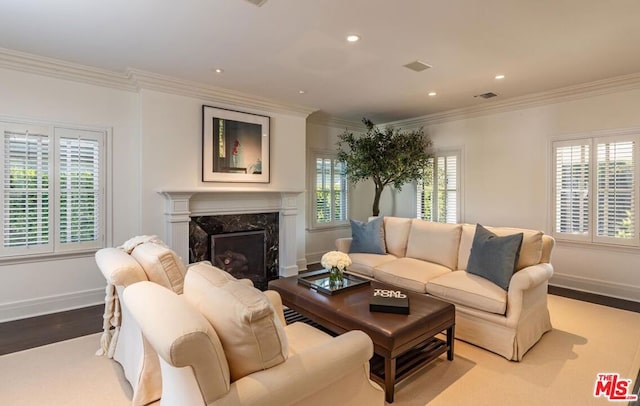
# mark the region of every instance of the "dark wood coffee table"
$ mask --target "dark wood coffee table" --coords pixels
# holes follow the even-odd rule
[[[334,333],[339,334],[352,330],[361,330],[368,334],[373,341],[375,354],[371,361],[371,378],[385,387],[386,402],[393,402],[394,396],[395,384],[406,378],[445,352],[449,361],[454,359],[454,346],[455,312],[454,305],[425,295],[408,292],[410,307],[410,315],[373,312],[369,312],[369,302],[374,288],[392,289],[396,288],[373,281],[368,285],[353,288],[331,295],[321,293],[299,284],[296,276],[269,281],[269,289],[277,291],[280,295],[284,305],[311,319]],[[438,334],[446,331],[446,342],[435,337]]]

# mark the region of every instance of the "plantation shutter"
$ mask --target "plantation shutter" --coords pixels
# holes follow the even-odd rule
[[[589,196],[590,174],[590,142],[585,140],[554,142],[555,176],[554,182],[555,188],[555,232],[577,239],[589,236],[589,220],[590,200]]]
[[[326,223],[331,222],[332,215],[331,210],[331,160],[324,158],[316,158],[316,222],[321,223]]]
[[[334,153],[329,151],[314,151],[313,156],[315,168],[315,174],[314,183],[312,187],[315,192],[314,205],[315,216],[313,219],[313,226],[328,227],[343,224],[348,220],[348,182],[346,172],[346,164],[337,160]]]
[[[104,209],[103,205],[102,192],[102,133],[80,130],[56,129],[58,136],[58,181],[59,186],[57,195],[58,207],[58,236],[59,248],[64,250],[65,245],[72,244],[72,249],[87,248],[101,245],[103,232],[102,228],[101,213]]]
[[[3,226],[1,250],[3,254],[37,253],[51,250],[50,239],[50,221],[49,198],[51,194],[51,185],[49,181],[50,169],[50,141],[47,127],[40,127],[4,124],[1,128],[3,129],[3,177],[2,222]]]
[[[438,153],[435,158],[429,158],[422,179],[417,180],[417,211],[418,217],[428,221],[432,221],[444,223],[457,223],[459,215],[459,184],[457,175],[459,170],[459,152],[448,152],[446,153]]]
[[[448,155],[438,158],[439,200],[438,221],[445,223],[457,223],[457,209],[458,205],[457,198],[457,155]]]
[[[340,162],[334,159],[333,162],[333,190],[334,196],[333,200],[334,204],[334,212],[333,221],[345,221],[347,218],[347,212],[348,196],[347,189],[346,166],[345,162]]]
[[[422,178],[417,181],[417,217],[429,221],[433,221],[433,201],[434,193],[433,188],[435,168],[435,161],[433,158],[429,158]]]
[[[617,239],[616,243],[622,243],[626,240],[630,242],[636,239],[637,234],[636,227],[636,194],[634,189],[636,169],[635,154],[636,142],[632,141],[609,142],[602,140],[596,140],[596,184],[595,188],[596,224],[596,238],[603,241],[613,238]]]

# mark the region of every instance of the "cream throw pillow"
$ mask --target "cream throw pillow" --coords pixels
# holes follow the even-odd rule
[[[448,224],[426,221],[413,218],[406,251],[406,257],[418,259],[431,262],[442,265],[452,270],[456,269],[458,250],[462,228],[461,224]]]
[[[179,256],[169,248],[162,244],[151,242],[147,242],[135,247],[131,254],[142,267],[149,280],[159,284],[173,291],[178,294],[183,294],[184,277],[186,273],[186,268]]]
[[[227,273],[215,267],[203,265],[191,268],[187,274],[185,285],[185,298],[200,311],[214,328],[222,343],[228,361],[232,382],[254,372],[270,368],[285,361],[288,355],[288,344],[284,329],[270,302],[264,293],[240,281],[228,278]]]

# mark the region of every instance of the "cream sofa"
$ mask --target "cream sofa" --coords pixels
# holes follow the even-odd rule
[[[150,281],[170,289],[178,294],[182,294],[185,275],[188,269],[177,254],[155,236],[138,236],[130,239],[117,248],[111,247],[98,250],[95,255],[96,262],[107,282],[105,300],[105,310],[103,318],[103,334],[101,340],[101,346],[96,355],[104,355],[115,360],[122,366],[125,377],[132,387],[132,406],[142,406],[159,399],[162,391],[160,367],[157,354],[144,338],[138,326],[134,321],[127,308],[120,300],[126,287],[141,281]],[[251,281],[247,279],[242,282],[251,285]]]
[[[407,290],[427,294],[453,303],[456,308],[456,338],[477,345],[511,360],[520,361],[524,355],[551,327],[547,301],[548,281],[553,273],[550,257],[555,240],[539,231],[513,228],[486,228],[500,236],[523,232],[523,240],[515,272],[511,278],[507,291],[483,277],[466,272],[476,226],[471,224],[443,224],[408,218],[384,217],[383,223],[386,254],[350,253],[352,264],[349,271]],[[348,254],[352,238],[341,238],[335,241],[337,249]]]
[[[384,405],[384,393],[380,387],[369,379],[369,360],[373,354],[372,340],[362,331],[352,331],[337,337],[333,337],[307,324],[297,322],[286,326],[280,296],[274,291],[263,292],[219,275],[225,272],[201,263],[190,268],[185,278],[184,295],[178,295],[164,287],[150,282],[139,282],[127,287],[124,292],[124,301],[148,341],[159,354],[162,373],[162,406],[205,405]]]

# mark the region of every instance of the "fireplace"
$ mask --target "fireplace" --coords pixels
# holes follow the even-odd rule
[[[256,288],[265,290],[269,281],[278,278],[279,230],[279,213],[258,213],[250,214],[201,216],[192,217],[189,226],[189,262],[208,260],[216,266],[229,272],[238,279],[247,278],[252,280]]]
[[[217,267],[226,271],[233,275],[238,279],[245,278],[251,279],[255,285],[264,285],[267,281],[266,268],[265,264],[266,260],[266,245],[265,230],[256,231],[238,232],[218,234],[211,236],[211,262]]]
[[[165,197],[165,241],[182,259],[185,264],[192,262],[210,259],[210,242],[209,235],[226,232],[248,231],[260,229],[266,230],[267,259],[266,264],[268,278],[288,277],[297,275],[300,268],[297,252],[301,243],[297,235],[298,197],[305,191],[301,190],[281,190],[272,187],[260,188],[253,186],[241,187],[237,186],[229,187],[215,186],[217,187],[169,188],[157,191]],[[270,221],[273,225],[246,229],[234,228],[223,231],[213,230],[206,224],[199,224],[198,218],[214,217],[237,216],[268,213],[274,216]],[[229,224],[236,220],[223,222]],[[236,218],[240,223],[243,218]]]

